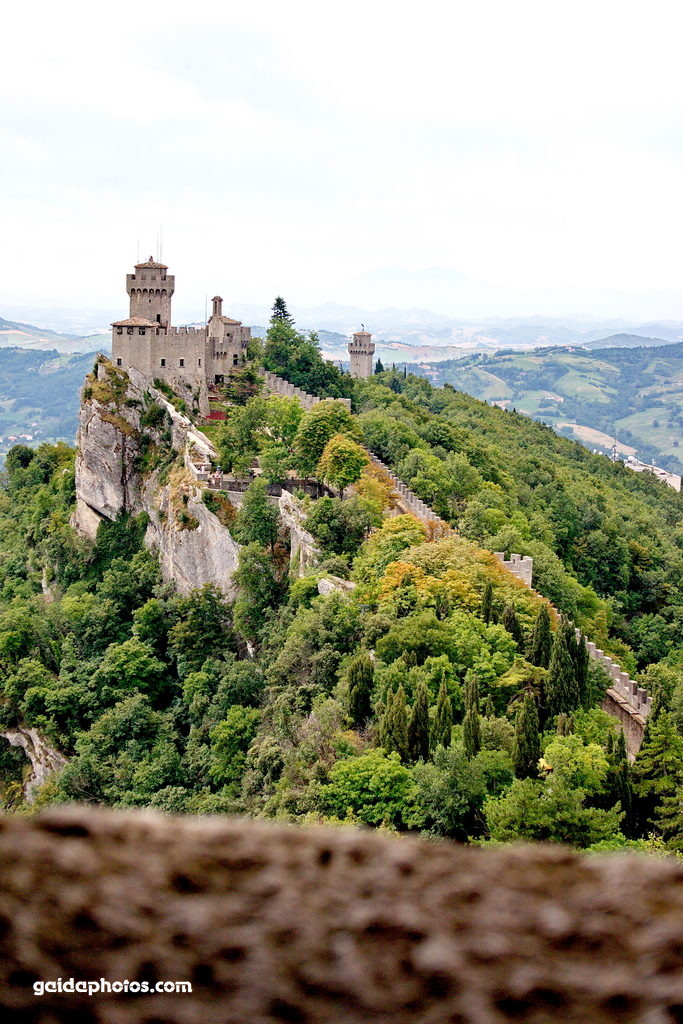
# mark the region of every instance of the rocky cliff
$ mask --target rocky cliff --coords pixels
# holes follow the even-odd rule
[[[146,513],[149,521],[144,543],[158,552],[164,580],[173,580],[181,593],[211,582],[230,598],[236,596],[231,577],[237,564],[238,547],[228,530],[201,500],[201,489],[188,469],[191,451],[208,461],[217,454],[208,440],[182,411],[185,401],[161,392],[136,370],[125,372],[101,357],[82,389],[76,468],[76,509],[71,523],[82,534],[94,540],[100,521],[116,519],[120,513]]]

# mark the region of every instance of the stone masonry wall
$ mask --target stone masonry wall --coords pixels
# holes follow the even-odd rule
[[[307,412],[320,402],[326,400],[310,394],[297,387],[275,374],[261,368],[259,372],[264,381],[267,390],[274,394],[297,399]],[[349,399],[338,398],[334,399],[325,399],[343,403],[350,411],[351,404]]]
[[[174,817],[148,811],[114,811],[82,806],[49,810],[34,818],[0,817],[0,1012],[7,1024],[409,1024],[671,1024],[680,1021],[683,980],[683,865],[673,858],[617,854],[588,857],[559,846],[517,846],[486,850],[343,827],[311,828],[220,817]],[[188,981],[192,991],[97,991],[102,978],[110,983]],[[57,992],[56,979],[93,982],[91,991]],[[40,996],[33,987],[52,983]]]

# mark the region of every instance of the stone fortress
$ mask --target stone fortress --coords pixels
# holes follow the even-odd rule
[[[171,326],[171,302],[174,291],[175,276],[167,273],[168,267],[150,256],[148,261],[136,264],[133,273],[126,276],[126,287],[129,297],[129,317],[112,323],[112,359],[115,365],[124,369],[135,368],[149,378],[195,386],[204,383],[209,386],[223,383],[227,375],[246,361],[251,330],[239,321],[223,315],[221,296],[213,297],[212,314],[205,327]],[[351,377],[366,378],[372,375],[375,347],[368,332],[364,328],[355,334],[348,346]]]
[[[112,359],[115,365],[126,369],[133,367],[152,379],[181,382],[192,385],[202,382],[209,384],[222,383],[231,370],[245,361],[247,345],[252,332],[239,321],[222,315],[222,297],[214,297],[211,317],[205,327],[171,327],[171,301],[174,291],[175,277],[167,273],[169,267],[150,258],[147,262],[136,264],[134,273],[126,276],[126,287],[130,301],[129,317],[112,324]]]

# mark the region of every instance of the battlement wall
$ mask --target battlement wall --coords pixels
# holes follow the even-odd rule
[[[263,379],[267,390],[274,394],[297,399],[306,411],[310,411],[313,407],[321,401],[333,401],[342,403],[351,411],[351,403],[349,399],[340,398],[322,399],[308,393],[275,374],[260,367],[259,374]]]

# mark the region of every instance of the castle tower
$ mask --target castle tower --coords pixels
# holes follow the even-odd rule
[[[165,328],[169,327],[171,322],[171,300],[174,290],[174,276],[167,273],[168,266],[156,261],[150,256],[149,260],[135,265],[135,272],[126,276],[126,287],[130,300],[129,318],[142,318],[156,323]]]
[[[373,372],[373,358],[375,351],[375,346],[371,339],[371,334],[364,329],[362,324],[363,330],[353,333],[353,340],[347,345],[350,359],[350,373],[353,378],[369,378]]]

